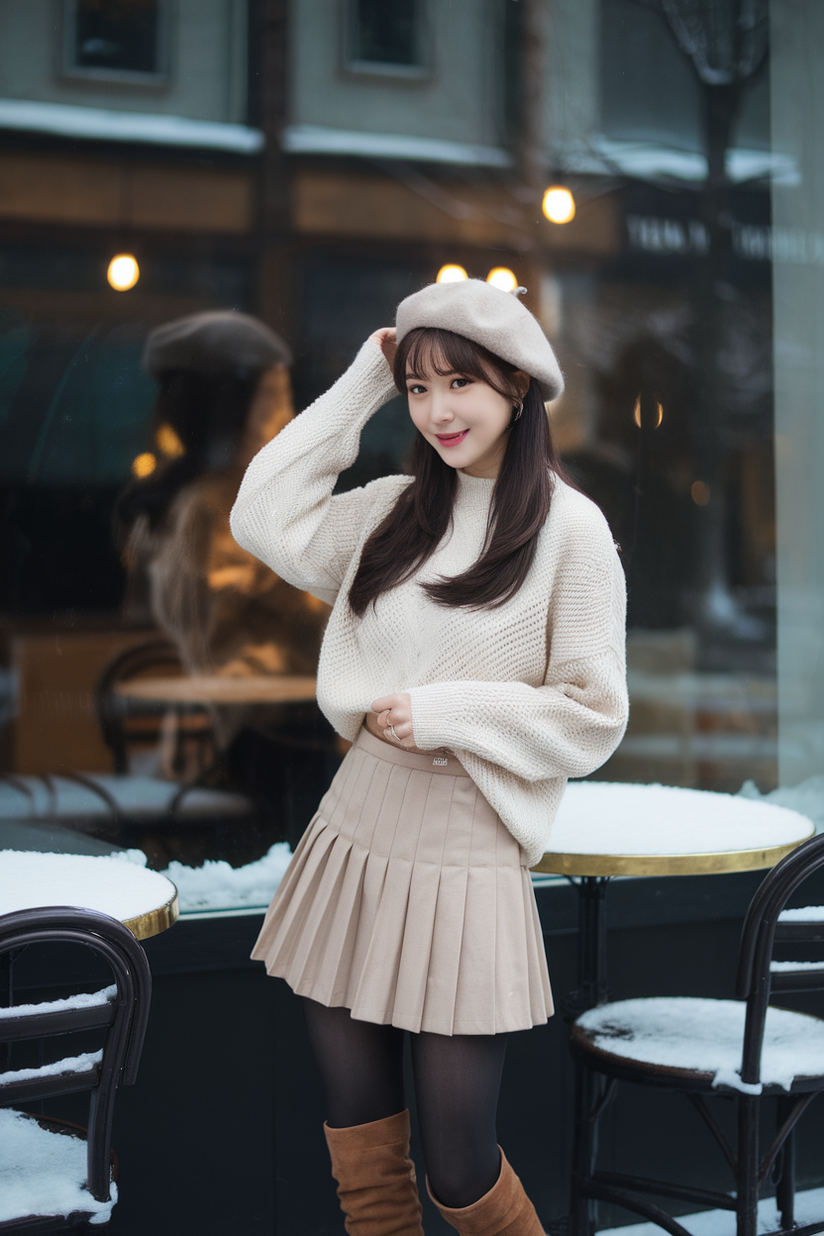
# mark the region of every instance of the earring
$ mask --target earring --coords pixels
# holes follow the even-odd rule
[[[514,415],[513,418],[512,423],[520,419],[523,412],[524,406],[523,400],[519,400],[513,408]]]

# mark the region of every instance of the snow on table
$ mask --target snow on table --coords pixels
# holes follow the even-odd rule
[[[590,1009],[576,1020],[597,1048],[629,1060],[714,1074],[713,1086],[723,1085],[749,1093],[760,1093],[763,1085],[777,1085],[789,1091],[795,1076],[818,1076],[824,1074],[824,1021],[809,1015],[772,1007],[767,1012],[761,1067],[761,1084],[751,1084],[741,1081],[742,1050],[747,1004],[742,1001],[681,997],[658,997],[626,1000]]]
[[[797,811],[770,803],[728,794],[657,785],[587,781],[569,783],[556,818],[547,851],[553,853],[608,855],[670,855],[766,849],[800,842],[813,832],[813,822]]]
[[[137,919],[170,903],[176,892],[174,884],[163,875],[119,857],[55,854],[0,850],[0,914],[49,906],[74,906],[98,911],[123,922]]]
[[[117,1199],[117,1186],[111,1183],[111,1201],[97,1202],[85,1186],[87,1167],[86,1141],[41,1128],[35,1121],[14,1110],[0,1108],[0,1223],[31,1214],[53,1216],[84,1212],[92,1214],[91,1224],[107,1222]]]

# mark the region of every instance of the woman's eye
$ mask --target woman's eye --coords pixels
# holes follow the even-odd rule
[[[457,378],[453,380],[452,386],[459,389],[464,387],[470,384],[470,379],[464,378]]]
[[[425,393],[425,387],[419,384],[415,384],[408,387],[408,392],[412,394],[420,394]]]

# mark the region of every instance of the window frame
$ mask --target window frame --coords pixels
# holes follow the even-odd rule
[[[431,40],[429,36],[429,0],[417,0],[419,8],[416,36],[418,63],[410,65],[360,59],[354,54],[357,43],[357,10],[358,0],[342,0],[342,64],[345,74],[359,78],[390,80],[397,83],[406,82],[413,84],[429,80],[433,71],[431,57]]]
[[[157,0],[159,17],[157,71],[147,72],[112,68],[80,66],[73,62],[77,11],[77,0],[62,0],[62,25],[60,45],[60,76],[75,82],[96,82],[148,88],[166,87],[170,82],[172,61],[171,48],[173,0]]]

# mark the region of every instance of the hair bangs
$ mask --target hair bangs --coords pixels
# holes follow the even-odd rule
[[[393,371],[395,382],[399,390],[405,391],[407,380],[411,377],[423,380],[429,372],[442,376],[457,374],[478,379],[485,382],[506,398],[517,398],[517,389],[513,380],[515,367],[493,355],[481,345],[452,332],[441,328],[416,328],[407,334],[398,346]]]

